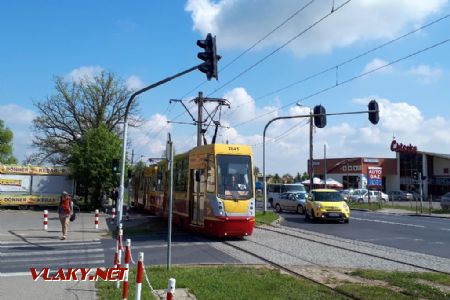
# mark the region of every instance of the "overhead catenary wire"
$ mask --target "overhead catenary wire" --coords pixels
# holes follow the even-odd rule
[[[304,78],[291,83],[287,85],[265,94],[257,97],[253,100],[251,100],[241,104],[226,112],[226,114],[230,114],[237,109],[245,105],[254,101],[257,101],[288,89],[292,87],[310,80],[326,73],[333,70],[337,70],[341,67],[354,61],[369,54],[381,49],[398,41],[422,30],[438,23],[450,17],[450,14],[446,14],[448,15],[443,16],[415,29],[395,38],[392,39],[375,47],[361,53],[355,56],[337,64],[310,75]],[[335,82],[338,84],[338,81]]]
[[[232,60],[219,70],[219,72],[221,72],[233,64],[243,56],[253,49],[262,42],[275,32],[282,27],[300,13],[313,3],[316,0],[312,0],[297,10],[268,33],[255,42],[249,47]],[[180,99],[182,99],[191,93],[195,91],[206,83],[209,80],[205,80],[193,88],[183,95]],[[182,112],[173,119],[174,120],[181,116],[185,114],[187,112]]]
[[[259,115],[255,117],[245,121],[239,123],[233,126],[233,128],[239,127],[254,121],[263,117],[269,114],[279,111],[296,103],[304,101],[331,90],[338,87],[349,83],[355,80],[368,75],[375,72],[412,57],[447,43],[450,41],[450,37],[446,39],[432,45],[421,49],[410,54],[390,62],[370,70],[360,74],[338,83],[325,88],[294,101],[288,103],[278,108]]]
[[[319,24],[333,14],[339,10],[353,0],[347,0],[339,6],[335,8],[335,9],[319,19],[302,31],[265,56],[253,64],[248,67],[243,71],[238,74],[208,94],[210,96],[220,90],[251,70],[258,65],[282,49],[301,36]]]

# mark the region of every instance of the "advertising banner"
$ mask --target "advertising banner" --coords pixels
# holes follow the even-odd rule
[[[47,195],[43,196],[35,195],[0,195],[0,206],[6,206],[29,205],[35,205],[50,206],[54,206],[59,205],[60,195]]]
[[[367,185],[370,186],[382,186],[382,167],[368,167],[368,180]]]
[[[0,174],[0,193],[6,193],[8,192],[13,193],[30,193],[30,176],[26,175],[12,175]]]
[[[69,175],[69,171],[68,167],[60,166],[48,166],[50,167],[42,166],[30,166],[10,165],[0,165],[0,174],[13,174],[36,175],[57,175],[55,176]]]

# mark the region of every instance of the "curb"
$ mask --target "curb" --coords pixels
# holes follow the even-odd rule
[[[419,217],[439,218],[444,219],[450,219],[450,216],[442,216],[434,214],[432,215],[424,214],[406,213],[387,212],[373,211],[368,209],[352,208],[350,210],[358,211],[371,212],[375,212],[385,214],[399,215],[403,215]]]

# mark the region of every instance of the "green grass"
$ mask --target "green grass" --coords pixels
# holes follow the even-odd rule
[[[259,224],[270,224],[275,221],[279,218],[278,214],[275,213],[271,211],[266,211],[266,213],[265,215],[263,211],[257,211],[256,214],[255,218],[257,226]]]
[[[298,279],[285,274],[281,274],[276,270],[265,268],[260,268],[229,266],[221,266],[217,267],[174,267],[168,272],[165,267],[155,267],[147,268],[147,273],[154,289],[166,289],[169,278],[176,278],[176,288],[186,288],[200,300],[205,299],[209,300],[238,299],[256,299],[260,300],[271,299],[344,299],[343,297],[321,286],[312,283],[308,281]],[[97,282],[99,300],[104,300],[121,299],[121,291],[114,288],[112,282]],[[134,299],[135,284],[134,286],[135,276],[134,270],[131,271],[130,278],[129,299]],[[150,291],[145,279],[142,286],[142,299],[152,299]]]
[[[445,274],[422,272],[388,272],[373,270],[359,270],[352,272],[352,275],[362,277],[368,279],[380,280],[386,282],[391,286],[395,286],[401,292],[395,292],[391,290],[392,295],[396,295],[397,298],[390,296],[387,298],[392,299],[450,299],[450,276]],[[355,295],[362,298],[361,293],[366,293],[365,289],[355,292]],[[446,291],[442,291],[435,286],[438,284],[446,287]],[[342,286],[344,290],[349,287]],[[378,299],[376,298],[364,298],[365,299]],[[386,289],[380,287],[378,290]]]

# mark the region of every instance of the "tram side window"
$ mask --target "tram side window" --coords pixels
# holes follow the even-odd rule
[[[186,192],[187,190],[188,167],[188,162],[187,158],[178,161],[175,163],[174,174],[174,188],[176,192]]]
[[[215,166],[214,155],[208,155],[207,183],[207,192],[210,193],[214,193],[215,191]]]

